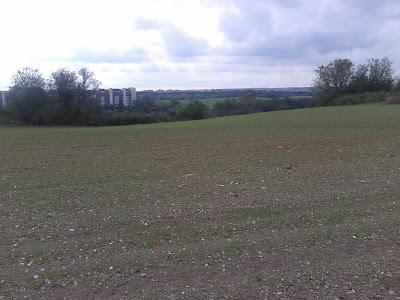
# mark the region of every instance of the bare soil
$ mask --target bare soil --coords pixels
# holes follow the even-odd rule
[[[378,105],[269,113],[194,122],[110,128],[0,128],[0,299],[386,299],[400,299],[400,107]]]

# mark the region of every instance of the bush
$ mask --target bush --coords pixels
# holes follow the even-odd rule
[[[226,100],[216,103],[214,106],[212,113],[215,116],[219,116],[236,115],[245,114],[249,112],[249,109],[245,107],[241,101],[237,99],[233,99],[227,98]]]
[[[33,87],[29,87],[31,88],[19,89],[17,88],[10,90],[8,97],[10,101],[10,111],[13,115],[15,120],[18,122],[30,125],[42,125],[45,123],[46,113],[46,108],[49,100],[44,89]]]
[[[343,95],[333,99],[331,102],[331,105],[353,105],[367,103],[386,102],[388,98],[388,97],[392,97],[393,93],[383,92],[367,92],[369,93],[353,94],[349,94]]]
[[[176,111],[176,117],[181,120],[198,120],[207,118],[209,114],[209,110],[208,106],[203,103],[199,101],[195,101],[188,104],[183,104],[178,107]]]
[[[232,115],[247,114],[257,112],[266,112],[280,110],[297,109],[309,107],[313,106],[313,98],[287,98],[282,99],[268,100],[254,100],[250,102],[243,102],[240,98],[239,100],[233,99],[228,99],[224,101],[218,103],[214,106],[213,113],[214,116],[223,116]]]
[[[7,108],[0,106],[0,126],[5,125],[11,125],[13,122],[12,117],[7,109]]]
[[[388,104],[400,104],[400,94],[398,93],[394,93],[390,95],[389,95],[386,99],[385,103]]]
[[[314,90],[320,97],[320,105],[336,105],[331,101],[342,95],[346,95],[350,93],[383,92],[388,92],[396,88],[396,80],[394,76],[393,62],[386,57],[381,59],[370,59],[367,64],[363,64],[355,66],[351,60],[347,59],[337,59],[326,65],[319,66],[315,72],[316,76],[314,83]],[[352,99],[342,99],[344,102],[349,101],[358,101],[358,99]]]
[[[396,82],[395,82],[393,90],[396,92],[400,92],[400,78],[397,78]]]

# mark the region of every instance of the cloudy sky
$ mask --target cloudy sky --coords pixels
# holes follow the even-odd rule
[[[370,57],[389,57],[400,62],[400,0],[111,0],[0,0],[0,89],[4,89],[9,85],[11,75],[19,68],[29,66],[40,69],[45,76],[60,67],[75,69],[85,66],[93,70],[105,88],[112,87],[136,86],[139,90],[153,88],[202,88],[307,86],[311,84],[315,67],[337,57],[347,57],[360,62]],[[396,70],[400,71],[400,65],[396,63]]]

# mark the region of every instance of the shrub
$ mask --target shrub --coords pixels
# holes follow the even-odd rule
[[[369,93],[355,94],[348,94],[340,96],[332,100],[331,105],[353,105],[366,103],[385,102],[386,102],[388,98],[393,93],[383,92],[367,92]]]
[[[0,126],[5,125],[9,125],[13,123],[12,118],[10,114],[7,110],[8,109],[1,106],[0,107]]]
[[[185,120],[198,120],[207,118],[209,113],[209,109],[208,106],[203,103],[199,101],[195,101],[188,104],[183,104],[178,107],[176,111],[176,116],[178,119]]]
[[[400,78],[397,78],[395,84],[394,83],[394,88],[393,88],[395,92],[400,92]]]
[[[385,103],[388,104],[400,104],[400,94],[398,93],[394,93],[390,95],[389,95],[386,100]]]

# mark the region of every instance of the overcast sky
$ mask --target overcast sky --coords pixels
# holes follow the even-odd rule
[[[400,0],[111,0],[0,0],[0,88],[5,89],[9,85],[11,75],[19,68],[29,66],[40,69],[45,76],[60,67],[75,69],[84,66],[92,69],[105,88],[135,86],[139,89],[158,88],[205,88],[310,86],[316,66],[338,57],[347,57],[357,61],[363,61],[370,57],[388,56],[396,61],[396,70],[400,71]]]

